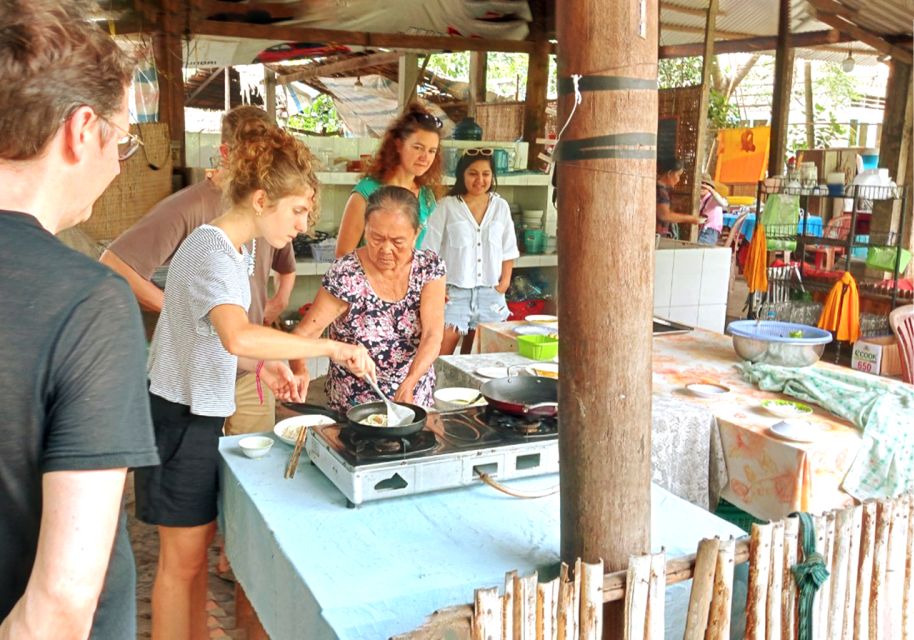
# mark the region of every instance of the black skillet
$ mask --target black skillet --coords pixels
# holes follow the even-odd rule
[[[483,396],[491,407],[517,416],[534,415],[551,417],[556,415],[558,410],[557,383],[555,379],[539,376],[515,376],[490,380],[484,383],[480,390]]]
[[[386,413],[386,406],[383,402],[379,401],[354,406],[347,411],[345,420],[335,411],[318,405],[286,402],[284,406],[300,413],[325,415],[340,423],[344,423],[356,433],[369,437],[382,438],[398,438],[411,435],[423,429],[426,423],[427,411],[423,408],[414,404],[398,403],[413,410],[416,416],[414,422],[396,427],[386,427],[364,424],[360,421],[366,419],[372,414]]]

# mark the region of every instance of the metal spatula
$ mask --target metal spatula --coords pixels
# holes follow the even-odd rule
[[[384,401],[387,409],[388,419],[388,426],[393,427],[409,424],[415,421],[415,413],[412,409],[397,404],[389,400],[383,393],[375,381],[367,376],[365,378],[373,389]]]

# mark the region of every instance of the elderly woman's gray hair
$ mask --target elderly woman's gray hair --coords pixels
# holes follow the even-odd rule
[[[418,209],[418,201],[415,195],[407,189],[396,186],[382,186],[369,197],[365,213],[366,226],[373,214],[379,211],[398,211],[405,216],[414,230],[418,232],[420,225]]]

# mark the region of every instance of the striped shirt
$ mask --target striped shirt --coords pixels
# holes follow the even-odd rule
[[[234,397],[237,357],[227,352],[209,319],[209,313],[216,305],[231,304],[239,306],[247,313],[251,300],[249,269],[252,259],[244,247],[240,254],[220,228],[205,224],[193,231],[183,242],[172,259],[166,282],[163,308],[153,336],[148,365],[150,392],[169,401],[189,406],[193,415],[227,417],[235,412]]]

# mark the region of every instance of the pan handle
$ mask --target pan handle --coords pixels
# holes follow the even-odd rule
[[[528,413],[532,411],[537,409],[549,407],[558,409],[558,402],[544,402],[530,405],[523,405],[523,413]]]

